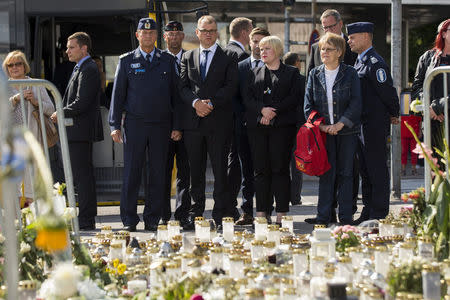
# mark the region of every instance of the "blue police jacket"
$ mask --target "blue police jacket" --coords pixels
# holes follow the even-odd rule
[[[126,118],[141,119],[145,122],[166,123],[172,122],[172,129],[180,130],[179,117],[172,115],[179,103],[178,87],[179,77],[173,56],[156,48],[151,62],[146,61],[138,48],[133,51],[127,53],[120,56],[116,72],[109,117],[109,122],[112,130],[121,129],[122,112],[126,112]]]
[[[396,90],[393,86],[393,81],[388,67],[382,57],[372,48],[354,64],[361,82],[361,87],[363,103],[362,123],[374,128],[380,128],[381,124],[388,130],[390,122],[390,117],[399,117],[399,101]]]
[[[354,68],[343,63],[340,63],[339,70],[333,85],[333,117],[335,123],[341,122],[345,125],[338,134],[340,135],[360,133],[360,121],[362,106],[360,81],[357,73]],[[325,65],[323,64],[312,69],[309,73],[304,102],[304,113],[307,120],[312,110],[318,111],[320,116],[324,117],[326,124],[330,124],[330,117],[328,109],[328,105],[325,74]]]

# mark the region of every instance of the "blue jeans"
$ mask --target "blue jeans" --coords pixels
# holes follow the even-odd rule
[[[331,166],[330,170],[320,176],[319,187],[319,195],[317,220],[323,223],[329,223],[335,196],[339,207],[339,222],[349,224],[352,222],[353,188],[353,161],[356,149],[357,139],[356,135],[351,134],[349,135],[336,135],[338,136],[327,135],[326,141],[326,145],[328,160]]]

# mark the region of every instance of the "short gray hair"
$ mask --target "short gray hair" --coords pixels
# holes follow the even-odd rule
[[[333,9],[326,9],[322,14],[320,18],[320,21],[327,17],[333,16],[338,23],[341,19],[340,13],[337,10]]]

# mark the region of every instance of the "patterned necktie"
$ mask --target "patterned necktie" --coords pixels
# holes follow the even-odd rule
[[[75,73],[79,70],[79,68],[78,64],[76,65],[75,66],[72,73],[71,78],[73,77]]]
[[[200,74],[203,81],[205,80],[206,76],[208,56],[208,53],[211,51],[209,50],[203,50],[203,52],[205,56],[204,60],[200,63]]]
[[[254,62],[254,68],[257,68],[259,66],[260,60],[259,59],[255,59]]]

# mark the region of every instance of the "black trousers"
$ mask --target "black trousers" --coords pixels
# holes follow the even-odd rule
[[[227,177],[227,165],[232,131],[223,130],[222,132],[213,132],[199,129],[197,130],[185,130],[184,135],[184,139],[189,161],[190,169],[191,185],[190,192],[192,199],[191,215],[194,217],[203,215],[205,208],[206,167],[207,155],[209,155],[214,176],[214,189],[213,193],[214,205],[212,213],[213,218],[217,224],[221,224],[223,217],[233,217],[233,206],[230,200],[230,195]]]
[[[386,137],[383,130],[377,130],[375,126],[371,128],[366,125],[363,126],[364,143],[359,142],[358,154],[360,166],[360,173],[362,180],[362,199],[364,206],[361,215],[362,220],[373,219],[381,219],[386,217],[389,212],[390,190],[390,180],[387,164],[387,154]]]
[[[170,123],[147,123],[141,120],[126,118],[124,125],[124,173],[120,207],[120,212],[122,221],[125,226],[133,226],[139,223],[140,219],[137,213],[137,201],[139,189],[141,184],[142,172],[145,162],[146,154],[148,158],[148,194],[145,200],[145,204],[143,216],[144,222],[150,225],[157,224],[163,215],[165,204],[167,156],[170,130]]]
[[[176,181],[176,206],[174,216],[176,220],[181,220],[188,217],[191,204],[191,198],[189,192],[190,180],[189,173],[190,173],[188,157],[184,142],[184,137],[179,141],[170,140],[167,160],[166,177],[166,191],[165,210],[163,214],[165,220],[170,220],[171,214],[170,200],[172,177],[172,171],[174,163],[176,159],[177,176]]]
[[[271,210],[274,196],[276,204],[276,212],[282,213],[289,211],[290,189],[290,182],[289,165],[296,128],[293,124],[293,126],[277,128],[267,126],[248,129],[249,140],[251,148],[254,167],[254,172],[256,196],[256,212],[266,212]]]
[[[235,120],[235,125],[233,135],[233,139],[231,145],[231,149],[228,158],[228,179],[230,187],[231,201],[233,202],[233,206],[236,207],[238,194],[242,185],[242,203],[241,208],[245,214],[253,215],[253,198],[255,193],[254,188],[253,165],[249,141],[248,139],[247,130],[243,123],[242,119],[237,117]]]
[[[68,145],[74,184],[79,208],[78,218],[80,227],[95,225],[95,217],[97,214],[97,204],[94,172],[92,158],[92,142],[81,142],[69,141]]]

